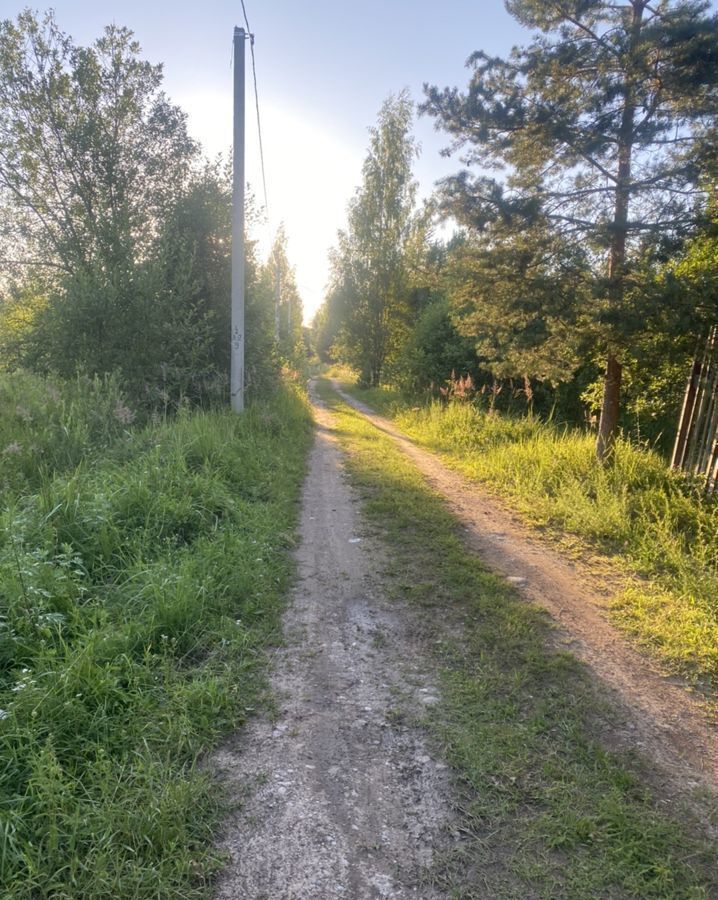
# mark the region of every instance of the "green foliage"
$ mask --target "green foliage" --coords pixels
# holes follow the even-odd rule
[[[289,571],[286,528],[291,528],[310,435],[308,411],[302,397],[284,390],[264,404],[250,406],[242,416],[202,412],[142,431],[110,460],[91,462],[68,475],[47,473],[35,492],[0,510],[0,592],[4,608],[0,625],[0,795],[4,822],[0,835],[0,880],[4,897],[204,897],[218,861],[211,839],[220,797],[198,760],[225,733],[243,722],[260,697],[264,645],[276,637],[283,591]]]
[[[169,279],[167,261],[157,257],[135,266],[132,272],[96,273],[81,271],[64,279],[62,284],[50,292],[47,305],[36,315],[29,330],[20,335],[25,349],[19,355],[22,362],[37,371],[57,373],[60,377],[71,378],[78,368],[93,373],[120,372],[134,402],[148,406],[177,401],[182,397],[204,399],[221,393],[207,381],[218,377],[213,355],[216,339],[214,321],[210,313],[194,302],[191,265],[172,270]]]
[[[71,381],[44,378],[20,371],[0,375],[0,506],[38,490],[50,473],[67,472],[90,463],[112,448],[114,453],[131,448],[134,440],[132,427],[137,413],[129,407],[116,377],[108,376],[104,378],[80,376]]]
[[[665,302],[692,315],[686,324],[696,333],[700,325],[705,330],[718,320],[718,197],[714,191],[709,209],[710,218],[699,231],[686,243],[681,252],[672,257],[660,270],[658,278],[658,287],[662,291]]]
[[[161,94],[162,68],[139,59],[139,46],[128,29],[111,25],[91,47],[78,47],[59,29],[51,12],[39,22],[31,11],[0,23],[0,166],[3,199],[13,210],[11,235],[40,266],[53,266],[66,273],[116,271],[151,248],[157,230],[184,184],[197,149],[187,134],[185,116]]]
[[[379,114],[377,126],[371,129],[370,149],[363,168],[363,181],[349,207],[347,231],[339,234],[338,245],[333,254],[333,284],[327,301],[328,311],[324,319],[340,360],[354,366],[365,384],[378,385],[383,381],[386,363],[395,356],[407,331],[409,279],[412,258],[417,259],[422,249],[423,221],[414,211],[416,184],[412,178],[411,165],[417,151],[415,142],[410,135],[413,107],[406,91],[385,101]],[[321,337],[320,343],[326,346],[327,338]]]
[[[188,137],[184,113],[169,104],[161,90],[162,68],[143,61],[129,30],[112,26],[91,47],[77,47],[57,26],[51,13],[40,22],[28,11],[16,20],[0,22],[0,204],[5,211],[2,256],[7,268],[0,289],[1,344],[6,361],[71,378],[78,369],[93,374],[120,373],[134,404],[146,407],[176,406],[186,401],[207,402],[224,396],[227,388],[231,246],[231,181],[225,166],[200,162],[196,145]],[[262,288],[254,245],[246,242],[246,383],[251,392],[276,381],[277,359],[273,345],[270,298]],[[248,220],[254,219],[250,196]]]
[[[511,226],[494,226],[489,239],[468,239],[449,256],[446,281],[456,327],[465,338],[472,340],[486,367],[497,377],[527,377],[555,383],[569,380],[581,361],[592,348],[586,336],[587,312],[593,301],[588,257],[584,251],[547,229],[536,226],[514,234]]]
[[[287,237],[282,225],[276,236],[275,241],[261,275],[263,289],[268,297],[271,296],[274,313],[274,341],[278,355],[288,364],[296,367],[302,363],[306,355],[302,327],[302,303],[296,283],[295,273],[289,262],[287,254]]]
[[[570,358],[580,342],[608,358],[613,374],[607,380],[599,443],[601,457],[608,453],[618,425],[621,362],[637,338],[651,333],[654,293],[645,291],[639,263],[644,244],[671,245],[695,223],[707,195],[704,133],[714,124],[718,113],[718,16],[707,13],[709,4],[692,0],[667,0],[651,6],[644,0],[547,4],[541,0],[511,0],[506,7],[522,24],[540,31],[527,46],[514,48],[505,60],[479,50],[469,60],[473,71],[468,90],[428,88],[425,108],[452,137],[452,149],[464,148],[464,163],[501,174],[472,176],[469,168],[444,182],[445,208],[474,233],[479,244],[477,279],[458,297],[466,329],[501,367],[517,374],[542,374],[553,359],[551,378],[571,376]],[[680,324],[674,316],[668,334],[680,334]],[[546,259],[546,247],[558,248],[557,254]],[[520,260],[515,272],[510,268],[513,257]]]
[[[452,319],[448,299],[441,297],[430,303],[423,309],[402,348],[394,368],[392,380],[409,393],[417,393],[429,390],[436,392],[452,374],[471,374],[475,379],[479,374],[479,362],[474,346],[474,341],[459,334]]]

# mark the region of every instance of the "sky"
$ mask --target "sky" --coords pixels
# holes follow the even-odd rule
[[[443,0],[442,4],[419,0],[365,0],[361,3],[340,0],[244,0],[254,38],[268,199],[267,221],[254,236],[265,254],[280,223],[285,223],[290,261],[294,266],[307,322],[322,302],[328,275],[327,255],[345,221],[347,205],[361,179],[361,167],[368,148],[369,131],[386,96],[407,87],[415,101],[422,100],[424,83],[465,87],[469,79],[465,59],[477,48],[500,56],[530,35],[506,13],[502,0]],[[91,43],[111,21],[132,28],[148,61],[164,63],[165,91],[187,113],[190,131],[210,156],[230,151],[232,136],[232,87],[231,48],[234,25],[244,27],[241,1],[210,0],[186,2],[54,0],[58,26],[80,44]],[[448,139],[434,130],[432,120],[423,116],[416,121],[415,134],[423,150],[414,168],[422,196],[429,196],[437,179],[459,170],[460,161],[439,156]],[[254,194],[263,202],[250,58],[247,50],[246,175]],[[0,18],[13,17],[29,3],[0,0]]]

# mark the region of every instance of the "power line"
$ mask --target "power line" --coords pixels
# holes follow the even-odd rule
[[[250,40],[250,46],[256,111],[261,167],[266,216],[269,217],[269,212],[263,146],[262,132],[257,84],[256,65],[254,47],[254,35],[251,31],[249,24],[244,0],[241,0],[243,14],[246,27]]]

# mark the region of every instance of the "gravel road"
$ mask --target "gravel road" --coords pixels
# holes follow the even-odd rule
[[[278,652],[272,686],[279,700],[275,721],[255,720],[220,750],[214,762],[227,790],[242,804],[227,825],[222,843],[231,858],[216,893],[218,900],[310,900],[392,898],[439,898],[426,876],[435,850],[445,842],[451,826],[450,787],[446,767],[431,756],[418,723],[423,708],[437,700],[429,662],[425,660],[400,606],[383,598],[380,573],[383,550],[362,530],[358,501],[346,481],[328,411],[316,406],[318,428],[303,496],[297,583],[284,622],[285,646]]]

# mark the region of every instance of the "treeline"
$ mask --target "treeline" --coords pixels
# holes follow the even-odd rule
[[[91,47],[79,47],[58,26],[51,12],[41,18],[28,11],[0,26],[0,366],[62,376],[118,374],[134,406],[147,408],[223,398],[228,391],[231,224],[231,184],[229,167],[221,160],[208,161],[188,132],[186,116],[162,91],[162,67],[143,60],[130,30],[112,24]],[[269,385],[282,365],[295,365],[302,353],[301,303],[286,255],[286,239],[280,231],[268,262],[260,264],[253,239],[246,242],[246,384],[250,391]],[[249,234],[260,218],[250,199]]]
[[[353,365],[366,385],[390,383],[411,392],[487,393],[490,405],[527,405],[574,422],[587,421],[598,429],[598,457],[605,459],[620,428],[667,447],[674,431],[689,360],[699,338],[718,317],[718,213],[715,189],[718,172],[718,19],[706,3],[683,0],[609,2],[510,0],[505,6],[533,35],[503,60],[480,50],[470,57],[468,89],[427,87],[420,111],[433,117],[454,151],[462,151],[463,170],[441,183],[432,202],[419,209],[410,167],[418,149],[411,135],[412,105],[406,93],[386,100],[373,131],[360,186],[348,209],[348,224],[334,251],[332,287],[313,325],[319,354]],[[437,241],[432,229],[439,221],[455,223],[453,238]]]

